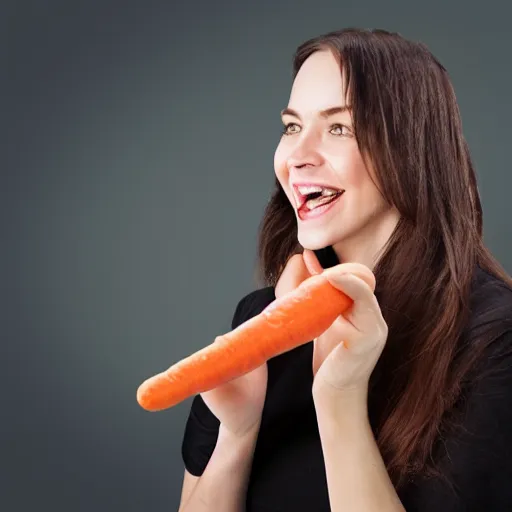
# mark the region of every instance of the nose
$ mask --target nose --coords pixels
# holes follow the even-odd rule
[[[319,166],[322,162],[322,157],[317,142],[312,134],[310,134],[303,137],[298,137],[296,143],[290,152],[286,161],[287,166],[289,170],[293,168],[300,168],[310,166]]]

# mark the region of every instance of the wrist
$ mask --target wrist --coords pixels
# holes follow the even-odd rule
[[[317,415],[318,421],[324,423],[333,423],[337,426],[350,425],[357,425],[368,422],[368,407],[367,403],[368,391],[367,386],[355,386],[348,388],[338,389],[327,384],[323,384],[315,389],[313,393],[313,399]]]
[[[241,443],[241,444],[254,441],[258,436],[260,428],[261,422],[260,420],[258,423],[247,428],[242,431],[236,432],[229,430],[221,423],[219,429],[219,435],[218,440],[226,440],[235,443]]]
[[[250,463],[254,454],[258,437],[259,430],[253,429],[247,432],[243,435],[236,435],[224,428],[221,423],[216,444],[215,451],[219,454],[221,459],[228,468],[235,468],[239,469]]]

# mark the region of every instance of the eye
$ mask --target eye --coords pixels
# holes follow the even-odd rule
[[[295,123],[288,123],[286,124],[285,124],[282,130],[282,134],[285,135],[292,135],[293,133],[297,133],[299,128],[297,124]],[[290,131],[291,126],[292,127],[296,127],[297,128],[293,131]]]
[[[340,124],[336,123],[338,124],[333,124],[331,127],[331,132],[333,135],[340,136],[349,136],[351,133],[349,129],[349,128],[344,125]],[[338,133],[334,133],[333,134],[334,129]]]
[[[337,123],[330,126],[330,133],[336,136],[350,136],[352,132],[347,126]],[[301,130],[297,123],[287,123],[281,131],[282,135],[292,135],[297,133]]]

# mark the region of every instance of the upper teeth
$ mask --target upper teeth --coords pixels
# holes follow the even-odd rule
[[[318,186],[300,186],[298,187],[297,188],[301,195],[307,195],[316,192],[320,192],[324,195],[331,195],[335,194],[339,192],[339,190],[324,187]]]

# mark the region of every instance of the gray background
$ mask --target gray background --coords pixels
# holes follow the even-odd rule
[[[436,3],[362,1],[349,5],[341,1],[196,2],[77,0],[2,3],[2,85],[4,144],[2,174],[3,266],[2,339],[3,387],[1,511],[121,511],[177,510],[183,470],[180,447],[190,399],[167,411],[151,414],[139,408],[134,394],[142,381],[203,346],[228,329],[237,301],[254,288],[256,232],[273,183],[273,153],[280,134],[279,110],[286,106],[291,82],[291,57],[296,46],[308,37],[347,26],[386,28],[426,43],[451,72],[463,115],[464,128],[477,168],[484,207],[487,243],[508,271],[512,271],[512,251],[509,233],[511,175],[509,165],[512,114],[510,53],[512,40],[506,3]]]

